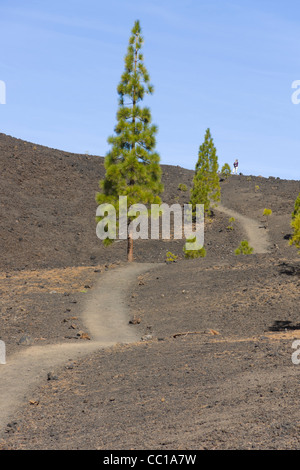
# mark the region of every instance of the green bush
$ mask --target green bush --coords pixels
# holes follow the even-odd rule
[[[251,247],[250,246],[247,240],[243,240],[240,244],[238,248],[235,250],[235,254],[238,255],[242,254],[244,255],[248,255],[252,254],[254,249]]]
[[[170,251],[169,250],[166,254],[166,261],[167,263],[176,262],[178,258],[178,256],[174,254]]]
[[[202,257],[202,258],[206,256],[206,249],[203,247],[197,250],[188,250],[186,249],[186,245],[184,245],[183,250],[186,259],[193,259],[197,258]],[[196,238],[196,237],[193,238],[185,240],[189,243],[191,243],[195,242]]]
[[[229,218],[229,225],[227,226],[227,230],[234,230],[233,223],[235,222],[235,218],[234,217],[230,217],[232,218]]]
[[[186,184],[180,183],[178,187],[178,190],[184,191],[188,191],[186,190],[188,189]]]
[[[267,209],[265,208],[263,212],[263,215],[267,217],[270,217],[268,216],[272,215],[272,211],[271,209]]]

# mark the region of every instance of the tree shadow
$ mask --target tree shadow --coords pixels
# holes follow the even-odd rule
[[[279,320],[274,322],[273,327],[272,325],[269,329],[269,331],[275,331],[280,332],[278,331],[295,330],[300,330],[300,323],[296,324],[292,324],[292,322],[290,321],[283,320]]]
[[[280,274],[283,274],[291,276],[300,276],[300,266],[298,265],[286,264],[288,263],[283,262],[279,265],[280,269]]]

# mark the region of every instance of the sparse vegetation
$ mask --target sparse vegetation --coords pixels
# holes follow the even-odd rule
[[[203,377],[200,393],[204,397],[203,420],[213,418],[215,400],[225,391],[227,395],[215,412],[222,413],[228,434],[223,434],[219,447],[248,446],[297,447],[299,430],[295,428],[283,435],[266,432],[269,424],[279,430],[284,417],[281,413],[272,413],[275,407],[282,410],[283,390],[287,413],[294,418],[297,414],[296,391],[298,374],[289,375],[289,382],[278,369],[278,354],[293,353],[292,340],[300,330],[299,315],[299,276],[300,272],[299,205],[294,215],[295,201],[299,193],[299,181],[260,179],[253,177],[248,184],[246,177],[230,178],[222,185],[224,210],[217,211],[211,224],[205,221],[205,246],[207,253],[182,252],[185,240],[176,241],[172,229],[168,240],[134,240],[137,262],[130,267],[126,266],[126,239],[105,249],[95,235],[93,204],[88,196],[97,190],[97,180],[105,178],[103,159],[65,153],[38,145],[35,151],[32,144],[0,134],[3,196],[2,203],[1,300],[0,330],[10,354],[14,354],[13,373],[17,375],[21,398],[28,395],[28,386],[36,380],[34,367],[29,367],[28,380],[22,382],[24,340],[41,346],[40,366],[58,375],[59,381],[51,380],[49,384],[58,384],[52,399],[48,389],[20,405],[16,420],[22,415],[26,426],[13,433],[7,418],[2,420],[2,447],[25,448],[70,447],[70,437],[61,425],[69,419],[69,429],[76,427],[71,446],[101,447],[104,442],[115,442],[121,427],[125,429],[130,413],[133,431],[142,436],[140,440],[160,445],[162,437],[180,414],[183,432],[171,437],[178,448],[190,445],[190,416],[199,411],[199,377]],[[237,372],[237,357],[250,358],[243,370],[264,379],[273,388],[261,386],[257,400],[257,386],[247,396],[247,418],[256,423],[259,414],[258,426],[246,428],[242,436],[237,422],[232,422],[232,408],[241,403],[237,412],[245,413],[244,398],[225,386]],[[147,402],[149,381],[158,372],[160,376],[159,393],[154,396],[158,404],[169,405],[170,383],[180,384],[172,387],[172,404],[165,420],[148,430],[140,418],[141,406],[156,418],[154,401]],[[164,202],[170,207],[177,195],[182,203],[189,199],[189,193],[178,190],[179,183],[186,183],[189,189],[194,173],[163,165],[165,187]],[[86,340],[96,352],[78,363],[75,380],[68,380],[73,367],[73,348],[81,350]],[[89,390],[89,400],[93,403],[109,403],[104,414],[80,413],[89,407],[82,403],[82,388]],[[3,412],[12,414],[9,392],[11,375],[8,369],[1,383]],[[210,428],[196,429],[198,441],[208,447],[216,447],[216,439],[209,439],[217,427],[212,419]],[[133,345],[98,350],[97,335],[108,343],[134,341]],[[254,249],[255,254],[235,256],[234,251],[245,238]],[[264,207],[274,209],[269,222],[270,232],[260,228]],[[49,419],[58,432],[57,439],[49,440],[49,433],[45,433],[45,422]],[[122,433],[118,441],[123,448],[132,445],[132,433]],[[248,374],[237,377],[242,393],[248,386]],[[68,351],[66,369],[61,367],[61,346]],[[47,346],[58,364],[53,359],[51,368],[47,369]],[[124,391],[126,385],[126,413],[115,413],[122,407]],[[263,197],[253,192],[256,182],[260,185]],[[268,366],[261,359],[267,344]],[[51,189],[50,196],[45,203],[45,185]],[[87,434],[93,424],[100,432]],[[105,428],[109,433],[104,440],[100,431]],[[253,236],[240,236],[239,232],[248,233],[250,228]],[[282,339],[282,332],[288,340],[273,342],[274,338]],[[101,374],[95,373],[95,364],[101,366]],[[129,379],[124,383],[124,363]],[[38,402],[48,404],[40,412]],[[187,240],[196,234],[184,232]],[[288,241],[297,233],[292,247]],[[141,387],[139,405],[136,391]],[[170,261],[166,262],[167,251],[171,252]],[[2,371],[11,367],[8,360]],[[183,373],[189,380],[180,382]],[[235,231],[225,231],[230,224]],[[201,351],[201,361],[194,360]],[[46,178],[40,178],[41,167]],[[254,204],[261,197],[261,204]],[[79,413],[82,418],[77,426]]]
[[[243,240],[240,244],[238,248],[235,250],[235,254],[238,255],[242,254],[243,255],[249,255],[253,253],[253,248],[250,246],[248,241],[247,240]]]
[[[178,186],[178,190],[184,191],[188,191],[186,190],[188,189],[186,184],[180,183]]]

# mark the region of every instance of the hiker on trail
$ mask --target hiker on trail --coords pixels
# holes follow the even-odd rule
[[[233,174],[237,174],[238,172],[238,160],[237,158],[233,164]]]

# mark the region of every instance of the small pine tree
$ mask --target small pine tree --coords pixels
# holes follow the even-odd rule
[[[140,103],[146,94],[152,94],[153,90],[148,73],[144,65],[141,50],[143,43],[140,24],[137,20],[133,27],[125,60],[125,68],[117,89],[119,96],[119,108],[117,114],[117,122],[114,135],[107,138],[111,148],[105,158],[105,166],[106,172],[104,180],[100,181],[101,192],[96,194],[96,200],[98,204],[108,203],[114,205],[118,218],[119,210],[119,196],[127,196],[127,209],[133,204],[140,203],[145,204],[160,204],[160,194],[163,190],[161,179],[160,157],[155,151],[157,127],[151,123],[151,115],[149,107],[141,107]],[[127,230],[127,247],[128,261],[133,261],[133,244],[132,235],[128,230],[131,220],[129,216]],[[110,240],[108,239],[104,242],[107,244]]]
[[[223,177],[228,178],[229,175],[231,175],[231,168],[229,164],[227,163],[226,163],[222,166],[221,173]]]
[[[220,186],[218,174],[218,169],[219,167],[217,154],[209,128],[206,131],[204,143],[199,147],[198,160],[195,169],[195,174],[193,180],[193,184],[191,192],[190,202],[193,208],[193,213],[195,210],[196,204],[203,204],[204,206],[205,213],[210,214],[210,209],[211,203],[216,203],[220,201]]]
[[[254,249],[250,246],[248,241],[247,240],[243,240],[240,244],[238,248],[235,250],[235,254],[238,255],[242,254],[244,255],[248,255],[252,254]]]
[[[266,220],[266,224],[268,228],[268,224],[269,218],[272,214],[272,210],[270,209],[265,208],[263,212],[263,216],[265,216]]]

